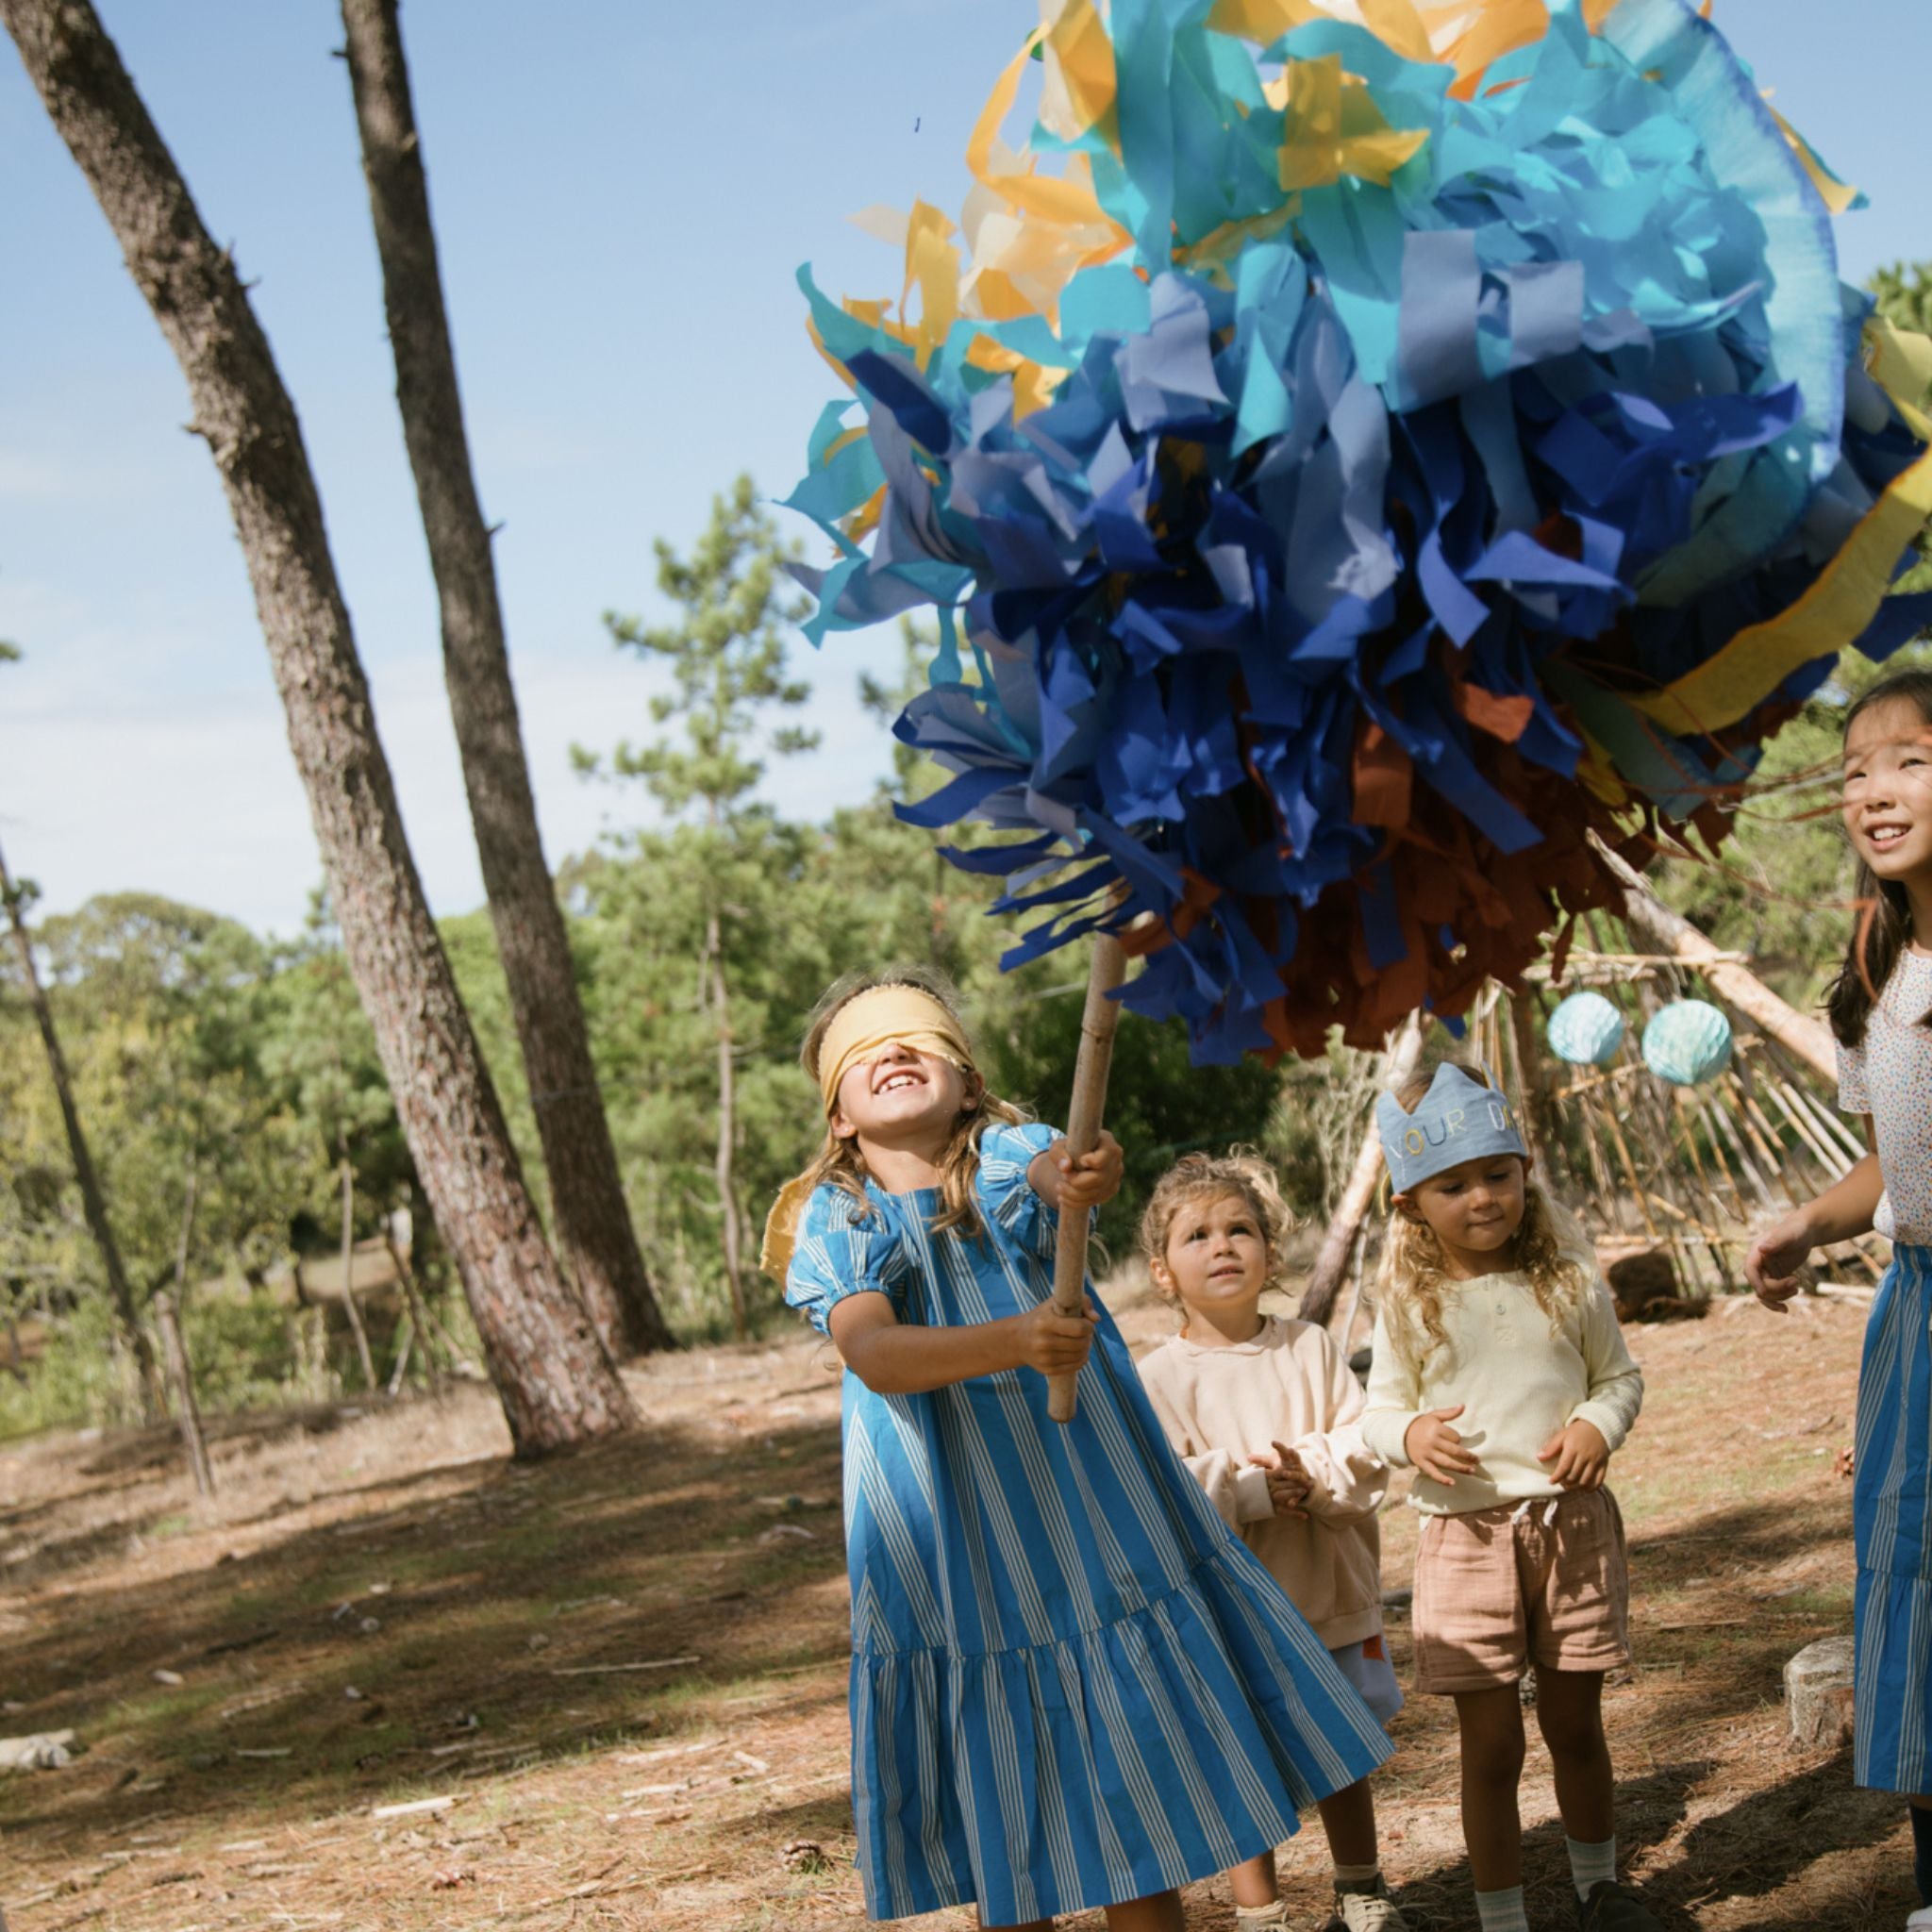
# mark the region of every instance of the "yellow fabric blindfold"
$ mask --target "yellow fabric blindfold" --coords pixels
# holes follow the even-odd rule
[[[872,989],[852,998],[836,1013],[819,1047],[819,1077],[827,1118],[835,1110],[839,1088],[845,1074],[895,1043],[948,1061],[967,1074],[974,1071],[970,1048],[957,1020],[941,1001],[914,987],[889,986]],[[796,1239],[797,1228],[813,1186],[808,1174],[785,1183],[767,1219],[760,1256],[762,1271],[783,1284]]]
[[[886,985],[858,994],[841,1007],[826,1029],[819,1052],[819,1078],[827,1116],[833,1111],[840,1085],[852,1067],[865,1063],[894,1043],[949,1061],[964,1073],[974,1070],[971,1052],[958,1021],[941,1001],[915,987]]]

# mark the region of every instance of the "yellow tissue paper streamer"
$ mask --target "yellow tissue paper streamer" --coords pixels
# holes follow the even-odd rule
[[[1446,7],[1429,16],[1440,58],[1455,67],[1458,77],[1450,90],[1456,98],[1472,99],[1477,94],[1491,64],[1546,37],[1550,20],[1542,0],[1490,0],[1473,15],[1468,8]]]
[[[1743,718],[1771,691],[1807,662],[1835,653],[1864,630],[1890,590],[1898,559],[1932,520],[1932,449],[1928,451],[1886,491],[1831,563],[1789,610],[1740,632],[1716,656],[1658,693],[1628,701],[1675,735],[1690,737],[1717,732]],[[1901,347],[1896,353],[1909,363],[1921,351]],[[1908,417],[1916,430],[1926,419],[1914,408]],[[1925,356],[1932,359],[1932,344],[1917,337]]]
[[[1054,320],[1059,292],[1080,269],[1109,259],[1131,246],[1132,236],[1103,210],[1092,186],[1091,166],[1084,155],[1074,155],[1063,176],[1039,175],[1030,159],[1023,171],[1003,173],[992,162],[999,126],[1014,102],[1024,65],[1047,36],[1044,28],[1032,33],[996,82],[969,141],[966,158],[974,177],[1024,221],[1001,222],[990,217],[982,223],[964,291],[1000,319],[1036,312]],[[1075,0],[1055,23],[1070,34],[1081,90],[1097,87],[1085,27],[1077,16],[1080,0]]]
[[[958,258],[952,244],[955,225],[941,210],[922,201],[915,201],[909,223],[906,251],[906,278],[901,296],[901,319],[909,327],[908,304],[915,283],[921,293],[921,319],[910,339],[919,352],[920,366],[924,368],[934,348],[943,342],[958,314]]]
[[[1932,420],[1925,412],[1926,403],[1932,399],[1932,339],[1915,332],[1902,330],[1879,314],[1868,319],[1864,334],[1867,371],[1888,395],[1915,434],[1932,442]]]
[[[1279,158],[1279,185],[1291,192],[1324,187],[1349,176],[1383,185],[1427,142],[1425,130],[1391,130],[1365,86],[1344,76],[1339,55],[1291,63],[1285,71],[1287,129]]]
[[[1040,112],[1041,121],[1056,137],[1072,142],[1097,127],[1118,153],[1118,139],[1114,117],[1117,90],[1117,73],[1112,43],[1105,24],[1092,0],[1042,0],[1046,76]]]

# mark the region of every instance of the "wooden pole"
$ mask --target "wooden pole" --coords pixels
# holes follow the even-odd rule
[[[20,963],[23,980],[42,1041],[82,1200],[85,1224],[98,1252],[122,1331],[135,1359],[144,1423],[152,1425],[167,1413],[161,1371],[142,1323],[108,1212],[105,1196],[85,1138],[69,1072],[46,994],[41,981],[24,915],[21,891],[16,889],[0,854],[0,901],[4,903]]]
[[[365,1389],[375,1393],[378,1385],[366,1331],[355,1295],[353,1277],[354,1257],[353,1219],[354,1184],[353,1172],[345,1134],[340,1142],[341,1220],[340,1252],[345,1313],[356,1343]]]
[[[1324,1326],[1331,1315],[1348,1267],[1357,1234],[1367,1213],[1384,1166],[1380,1140],[1372,1118],[1365,1132],[1351,1174],[1297,1307],[1298,1319]],[[1384,1091],[1398,1086],[1411,1074],[1421,1054],[1424,1031],[1420,1015],[1411,1015],[1392,1037],[1385,1053],[1377,1082]]]
[[[383,1236],[405,1297],[407,1309],[419,1341],[428,1390],[433,1397],[441,1393],[442,1375],[429,1340],[433,1332],[440,1337],[453,1362],[461,1356],[440,1323],[435,1323],[420,1291],[411,1264],[393,1229],[392,1217],[384,1216]]]
[[[1527,988],[1520,988],[1507,995],[1510,1038],[1517,1077],[1519,1110],[1531,1153],[1546,1178],[1554,1184],[1560,1180],[1557,1171],[1561,1152],[1560,1127],[1552,1109],[1541,1060],[1541,1042],[1531,993]]]
[[[186,1300],[193,1223],[198,1196],[198,1168],[191,1164],[187,1180],[182,1218],[178,1238],[174,1290],[161,1290],[152,1300],[169,1377],[174,1384],[178,1413],[177,1423],[198,1494],[205,1499],[214,1494],[213,1477],[194,1391],[192,1367],[180,1325],[180,1315]]]
[[[1125,957],[1119,939],[1105,933],[1095,936],[1065,1139],[1075,1158],[1093,1151],[1102,1127],[1113,1044],[1120,1013],[1120,1003],[1110,996],[1125,978]],[[1063,1212],[1059,1218],[1055,1263],[1053,1301],[1061,1314],[1078,1317],[1084,1310],[1089,1228],[1087,1216]],[[1049,1378],[1049,1413],[1056,1423],[1070,1424],[1077,1408],[1077,1375],[1066,1374]]]

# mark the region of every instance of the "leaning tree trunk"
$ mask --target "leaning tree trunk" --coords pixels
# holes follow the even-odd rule
[[[178,1425],[198,1495],[206,1499],[214,1493],[212,1469],[199,1413],[191,1361],[180,1324],[187,1302],[189,1266],[198,1191],[198,1165],[191,1163],[187,1179],[172,1291],[164,1287],[155,1295],[154,1304],[170,1381],[174,1384]]]
[[[1635,937],[1664,954],[1675,956],[1703,975],[1717,993],[1828,1081],[1837,1081],[1837,1053],[1829,1029],[1816,1019],[1794,1008],[1656,896],[1642,877],[1617,856],[1599,848],[1624,889],[1623,919]]]
[[[159,1366],[138,1311],[82,1126],[49,1003],[42,989],[14,885],[0,854],[0,899],[4,897],[30,1002],[43,1042],[82,1200],[85,1222],[98,1252],[122,1329],[137,1364],[143,1420],[151,1425],[165,1416],[167,1408]]]
[[[1358,1235],[1385,1166],[1378,1132],[1373,1115],[1366,1125],[1354,1166],[1296,1310],[1299,1319],[1323,1326],[1329,1321]],[[1386,1046],[1378,1070],[1378,1089],[1391,1091],[1407,1078],[1420,1058],[1424,1028],[1419,1015],[1411,1015]]]
[[[418,1170],[466,1290],[518,1454],[530,1456],[630,1427],[636,1414],[580,1304],[551,1254],[407,844],[293,407],[231,260],[209,238],[186,187],[88,0],[0,0],[0,13],[57,129],[79,163],[189,382],[195,431],[208,441],[229,501],[350,963]]]
[[[354,1257],[354,1174],[344,1137],[340,1146],[339,1174],[341,1199],[340,1232],[340,1255],[345,1314],[356,1345],[365,1389],[374,1393],[378,1385],[366,1328],[355,1293],[353,1278]]]
[[[720,1205],[723,1258],[731,1307],[735,1340],[745,1341],[748,1330],[735,1179],[736,1112],[734,1046],[719,924],[715,908],[710,912],[707,938],[711,977],[711,994],[715,1003],[718,1112],[714,1172]]]
[[[591,1054],[564,924],[541,845],[508,663],[491,541],[475,487],[416,124],[397,17],[397,0],[341,0],[347,55],[379,256],[403,426],[441,604],[446,681],[482,872],[548,1173],[556,1241],[608,1349],[615,1357],[673,1345],[637,1244]]]

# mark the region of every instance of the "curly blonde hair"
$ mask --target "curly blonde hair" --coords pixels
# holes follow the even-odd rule
[[[988,1092],[975,1070],[965,1074],[967,1106],[963,1107],[939,1162],[942,1211],[932,1226],[935,1233],[957,1227],[973,1237],[983,1230],[974,1193],[981,1138],[990,1124],[1018,1124],[1029,1118],[1024,1110]],[[897,965],[875,971],[857,971],[841,976],[823,995],[810,1017],[801,1054],[803,1068],[817,1086],[820,1053],[827,1030],[839,1011],[857,995],[882,987],[908,987],[930,995],[960,1021],[959,995],[942,974],[919,965]],[[827,1124],[824,1144],[804,1177],[812,1188],[824,1182],[843,1190],[858,1203],[861,1215],[873,1212],[865,1189],[868,1172],[856,1140],[837,1137]]]
[[[1585,1236],[1536,1181],[1524,1175],[1524,1217],[1510,1244],[1509,1266],[1528,1277],[1537,1301],[1555,1333],[1566,1312],[1580,1303],[1594,1276],[1594,1260]],[[1447,1343],[1442,1303],[1455,1285],[1441,1241],[1426,1220],[1393,1212],[1380,1268],[1380,1294],[1391,1315],[1404,1315],[1426,1336],[1430,1353]],[[1394,1092],[1404,1110],[1412,1113],[1430,1089],[1439,1066],[1417,1071]],[[1460,1064],[1461,1070],[1481,1086],[1491,1085],[1484,1069]]]
[[[1268,1254],[1264,1290],[1285,1288],[1286,1244],[1297,1225],[1296,1218],[1282,1197],[1271,1165],[1252,1149],[1236,1147],[1224,1157],[1198,1153],[1184,1156],[1157,1182],[1141,1216],[1139,1232],[1141,1247],[1151,1270],[1165,1265],[1167,1243],[1174,1221],[1184,1208],[1233,1196],[1243,1200],[1257,1219]],[[1186,1320],[1177,1293],[1154,1274],[1156,1290]]]

